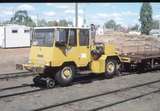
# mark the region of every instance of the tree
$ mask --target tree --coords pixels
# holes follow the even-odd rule
[[[143,3],[140,11],[140,15],[141,29],[141,33],[144,34],[149,35],[149,33],[152,28],[152,8],[150,4],[151,3]]]
[[[36,25],[33,21],[28,15],[27,11],[25,10],[20,10],[16,12],[15,13],[13,17],[11,17],[10,22],[10,23],[23,25],[30,26],[32,27]]]
[[[116,24],[115,30],[118,31],[122,31],[123,29],[123,28],[120,24]]]
[[[73,23],[71,21],[61,20],[59,22],[55,21],[48,21],[47,26],[73,26]]]
[[[48,26],[58,26],[58,22],[56,21],[48,21]]]
[[[37,26],[43,27],[48,26],[47,22],[43,19],[37,21]]]
[[[68,25],[73,26],[73,22],[72,21],[68,21]]]
[[[152,30],[153,29],[159,29],[160,27],[160,21],[158,20],[153,20]]]
[[[58,24],[58,26],[68,26],[68,22],[65,20],[60,20]]]
[[[5,21],[0,24],[5,25],[10,23],[10,21],[8,20]]]
[[[109,21],[105,23],[105,28],[114,29],[116,29],[116,22],[113,20],[109,20]]]
[[[35,27],[36,25],[36,24],[30,17],[27,19],[27,23],[25,24],[26,26]]]

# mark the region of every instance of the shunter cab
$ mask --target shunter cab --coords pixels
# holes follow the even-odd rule
[[[117,52],[112,44],[108,44],[106,45],[102,43],[93,43],[94,40],[92,40],[94,35],[91,32],[90,28],[67,27],[35,27],[33,31],[33,35],[32,46],[31,45],[29,60],[27,64],[17,64],[16,68],[19,69],[25,69],[35,73],[36,73],[40,74],[33,79],[33,80],[36,84],[39,83],[45,83],[48,88],[52,87],[55,85],[55,81],[61,85],[67,85],[71,83],[77,73],[80,73],[86,71],[97,74],[105,74],[107,78],[112,76],[117,72],[119,64],[120,64],[120,60]]]

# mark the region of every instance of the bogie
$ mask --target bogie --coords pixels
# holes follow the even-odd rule
[[[33,78],[34,85],[37,86],[44,86],[48,88],[53,88],[55,85],[55,80],[52,78],[48,77],[36,76],[37,77]]]

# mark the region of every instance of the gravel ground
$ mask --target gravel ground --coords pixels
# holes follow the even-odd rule
[[[16,64],[26,63],[28,59],[29,53],[29,49],[31,48],[15,48],[11,49],[0,49],[0,74],[8,73],[19,72],[21,71],[16,70]]]
[[[40,91],[19,96],[15,96],[6,98],[1,98],[0,101],[0,105],[1,111],[26,111],[48,106],[73,100],[95,95],[114,90],[132,86],[158,80],[160,80],[160,76],[159,71],[150,73],[139,74],[141,75],[135,74],[125,76],[117,77],[116,77],[112,79],[96,80],[90,83],[80,84],[81,83],[67,87],[60,87],[52,89]],[[97,97],[64,105],[47,109],[45,110],[50,111],[64,111],[62,110],[69,111],[84,111],[88,110],[112,103],[132,97],[136,96],[153,91],[159,89],[160,82],[150,85],[144,86],[133,89],[127,91],[114,93],[115,94],[110,94]],[[158,104],[160,103],[160,97],[159,93],[154,93],[147,96],[140,98],[128,101],[103,109],[101,110],[106,111],[129,111],[127,110],[136,111],[159,111],[160,108]],[[14,85],[29,84],[31,83],[32,77],[25,77],[27,78],[15,79],[7,81],[0,81],[0,84],[5,84],[5,87],[10,87],[10,84]]]

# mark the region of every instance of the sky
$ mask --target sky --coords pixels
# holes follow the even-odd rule
[[[84,17],[86,20],[86,24],[88,25],[92,23],[101,25],[101,26],[107,21],[111,19],[115,20],[117,24],[121,24],[123,26],[132,26],[136,24],[139,24],[139,14],[142,3],[138,2],[140,3],[78,3],[78,9],[79,14],[78,15],[78,19],[79,25],[83,24]],[[70,21],[75,22],[75,3],[0,3],[0,21],[10,20],[10,19],[14,14],[17,10],[27,10],[29,15],[32,19],[36,21],[40,19],[45,19],[46,21],[55,20],[65,19]],[[153,19],[160,20],[160,3],[151,3],[152,7],[153,15]]]

